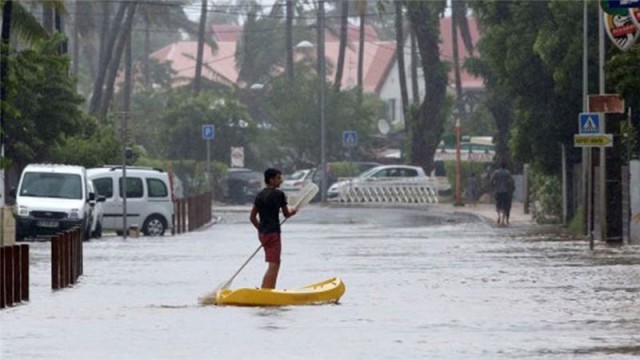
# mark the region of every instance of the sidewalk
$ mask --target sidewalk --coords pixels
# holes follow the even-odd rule
[[[497,227],[497,214],[495,208],[495,204],[478,203],[474,206],[470,204],[465,204],[465,206],[454,206],[450,203],[445,204],[439,204],[447,211],[462,213],[466,213],[476,215],[484,219],[491,226]],[[510,222],[509,226],[512,227],[526,226],[535,224],[531,214],[524,214],[524,207],[522,202],[513,202],[510,217]]]

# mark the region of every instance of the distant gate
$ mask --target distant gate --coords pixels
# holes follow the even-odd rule
[[[422,182],[371,182],[369,183],[356,183],[342,187],[339,192],[338,201],[342,203],[378,203],[401,204],[433,204],[438,203],[438,197],[436,187]]]

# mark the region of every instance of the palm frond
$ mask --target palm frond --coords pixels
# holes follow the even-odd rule
[[[13,35],[26,42],[31,44],[38,40],[48,39],[49,35],[40,23],[23,5],[18,2],[14,1],[12,13],[12,19],[11,30]]]

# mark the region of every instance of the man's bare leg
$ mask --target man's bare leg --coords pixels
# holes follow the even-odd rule
[[[279,270],[280,264],[278,263],[274,263],[270,262],[269,261],[267,270],[263,278],[262,287],[262,288],[267,289],[274,289],[276,285]]]

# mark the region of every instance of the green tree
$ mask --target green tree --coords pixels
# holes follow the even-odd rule
[[[487,105],[496,120],[498,161],[509,159],[505,145],[509,143],[510,153],[517,162],[528,162],[537,165],[545,174],[558,173],[560,164],[559,144],[572,144],[572,136],[577,130],[576,115],[582,110],[581,83],[575,79],[582,79],[582,3],[553,0],[541,2],[474,2],[473,6],[483,34],[479,44],[480,60],[470,66],[474,71],[483,75],[487,85]],[[596,6],[590,6],[590,19],[596,18]],[[590,36],[596,34],[597,22],[592,22]],[[591,48],[589,54],[596,54],[595,48]],[[592,39],[591,44],[598,44]]]
[[[318,118],[318,77],[307,64],[297,64],[296,81],[291,99],[287,100],[285,86],[285,79],[281,77],[274,78],[267,89],[265,95],[271,116],[274,120],[273,128],[268,135],[277,140],[270,143],[279,150],[272,155],[282,158],[288,158],[297,166],[309,166],[320,162],[320,125]],[[332,105],[326,108],[327,134],[327,161],[346,160],[347,154],[342,145],[342,132],[348,130],[356,130],[359,135],[359,144],[355,154],[355,158],[366,156],[371,144],[374,125],[384,110],[384,104],[372,95],[365,96],[360,104],[357,89],[338,92],[330,91],[332,84],[325,83],[327,90],[327,103]],[[279,160],[275,157],[272,161]]]
[[[113,149],[113,137],[106,131],[96,125],[95,120],[86,116],[80,108],[84,100],[75,91],[75,85],[69,74],[69,58],[58,54],[59,45],[63,40],[60,35],[55,35],[49,40],[36,42],[31,48],[13,52],[10,58],[10,74],[8,84],[9,89],[7,121],[7,153],[12,160],[15,167],[19,169],[31,162],[61,162],[74,163],[82,158],[81,149],[92,149],[95,153],[95,161],[82,161],[77,164],[92,165],[109,160],[109,156],[101,157]],[[74,147],[84,141],[85,146],[81,147]]]
[[[426,94],[419,108],[408,119],[411,135],[411,162],[416,165],[422,166],[428,173],[434,169],[434,155],[440,141],[443,131],[443,127],[446,117],[446,106],[447,66],[440,60],[439,41],[440,31],[439,18],[446,5],[446,1],[408,1],[407,6],[409,19],[415,33],[426,87]]]

